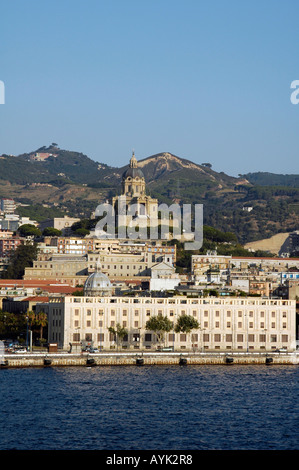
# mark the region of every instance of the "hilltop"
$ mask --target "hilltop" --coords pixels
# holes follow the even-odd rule
[[[298,175],[289,175],[293,178],[281,178],[285,175],[251,173],[237,177],[214,171],[209,163],[198,164],[168,152],[164,152],[139,160],[138,164],[144,173],[147,184],[147,192],[161,202],[167,203],[204,204],[204,223],[226,232],[235,232],[241,244],[272,236],[281,232],[288,232],[299,228],[299,198]],[[28,204],[29,208],[19,208],[21,212],[38,209],[39,219],[42,219],[42,207],[47,206],[47,217],[51,208],[56,213],[65,213],[73,216],[88,217],[100,203],[120,193],[122,175],[127,166],[119,168],[100,163],[79,152],[60,149],[55,143],[18,156],[2,155],[0,159],[0,197],[12,197],[22,203]]]

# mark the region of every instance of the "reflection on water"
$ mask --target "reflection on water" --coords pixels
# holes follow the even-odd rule
[[[31,369],[10,369],[0,371],[1,388],[0,423],[0,449],[32,449],[141,450],[176,449],[193,450],[220,449],[224,450],[247,449],[298,449],[298,366],[225,366],[201,366],[87,367]]]

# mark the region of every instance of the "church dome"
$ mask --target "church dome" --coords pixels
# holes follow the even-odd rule
[[[87,296],[91,296],[102,295],[106,294],[110,292],[112,288],[112,285],[108,277],[103,273],[99,271],[96,271],[89,276],[85,282],[84,287],[84,295]]]
[[[141,169],[139,168],[138,167],[137,161],[135,156],[134,154],[134,152],[130,161],[130,165],[128,169],[124,172],[122,177],[123,179],[124,180],[130,177],[133,179],[137,178],[144,179],[144,175]]]
[[[134,178],[139,177],[140,179],[144,178],[144,175],[140,168],[135,168],[129,167],[123,174],[123,179],[127,179],[129,177]]]

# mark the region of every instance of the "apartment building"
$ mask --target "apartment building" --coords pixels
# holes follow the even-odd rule
[[[0,240],[0,256],[1,258],[10,256],[12,252],[16,250],[19,245],[23,244],[25,239],[20,237],[1,237]]]

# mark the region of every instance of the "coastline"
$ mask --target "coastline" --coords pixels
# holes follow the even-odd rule
[[[0,369],[14,368],[55,367],[86,366],[131,366],[172,365],[184,366],[193,365],[224,365],[228,366],[237,365],[299,365],[299,353],[294,352],[290,353],[282,353],[268,352],[256,353],[232,352],[228,353],[224,352],[195,353],[187,352],[183,353],[177,352],[168,353],[158,352],[103,352],[91,354],[87,353],[40,353],[6,354],[1,359]]]

